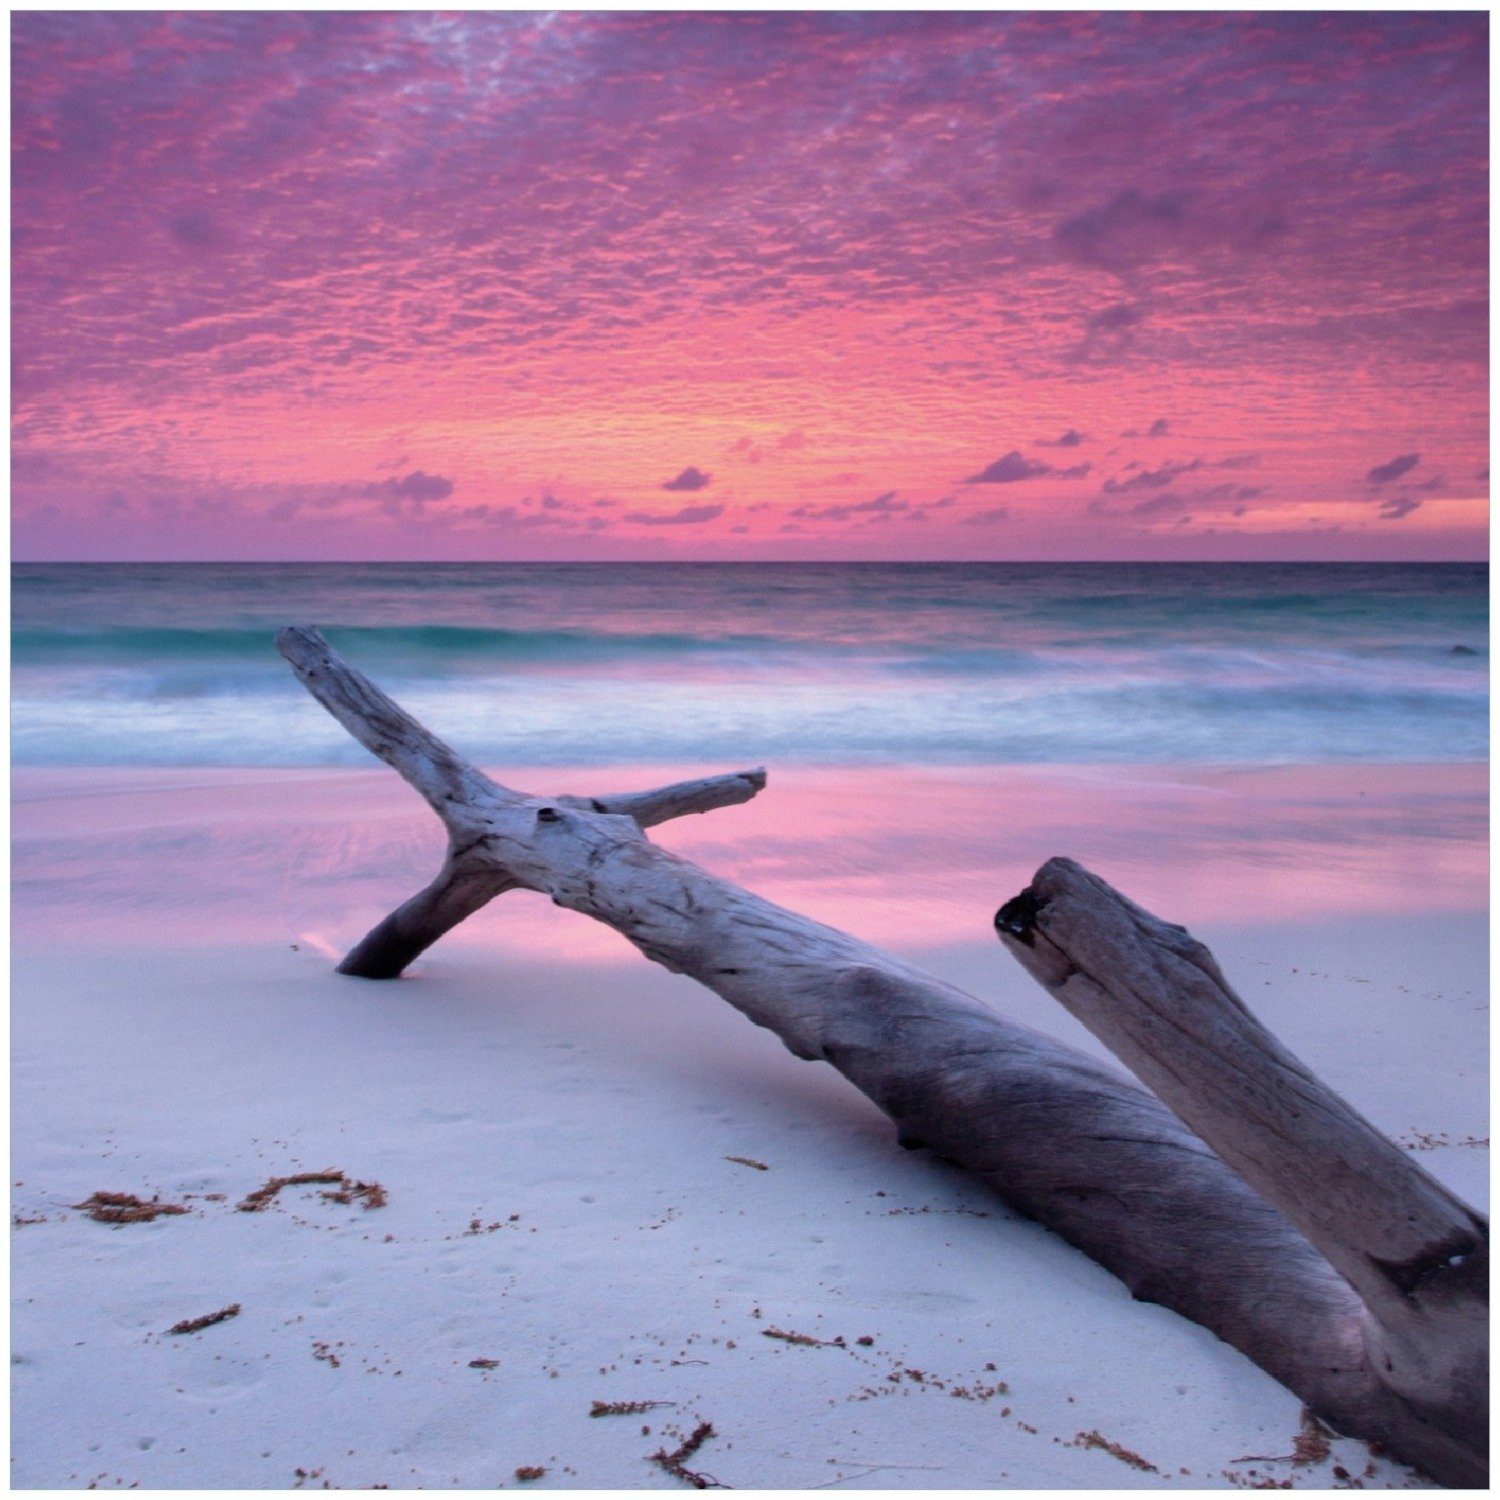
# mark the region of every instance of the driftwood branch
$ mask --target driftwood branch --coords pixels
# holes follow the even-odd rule
[[[343,963],[344,972],[389,978],[443,932],[502,890],[524,886],[613,927],[653,961],[700,981],[803,1058],[826,1060],[894,1119],[902,1145],[928,1147],[975,1173],[1018,1209],[1047,1225],[1120,1277],[1136,1295],[1177,1310],[1243,1351],[1341,1431],[1378,1440],[1447,1483],[1476,1483],[1484,1468],[1470,1448],[1412,1408],[1373,1371],[1360,1298],[1297,1227],[1256,1193],[1158,1100],[1112,1068],[996,1014],[980,1001],[875,948],[761,899],[649,842],[642,828],[663,818],[743,801],[765,784],[760,771],[614,798],[538,798],[502,786],[470,767],[340,659],[314,631],[289,630],[277,642],[311,693],[364,744],[415,785],[450,828],[449,859],[437,881],[375,929]]]
[[[493,789],[493,783],[407,713],[362,674],[350,672],[317,630],[289,626],[278,634],[277,646],[306,688],[358,742],[389,765],[419,792],[452,830],[455,815],[461,815],[472,798],[482,798]]]
[[[1482,1455],[1488,1423],[1488,1223],[1427,1173],[1294,1057],[1252,1014],[1228,983],[1209,950],[1181,928],[1154,917],[1071,860],[1053,858],[995,918],[1000,937],[1024,966],[1225,1161],[1306,1235],[1357,1292],[1365,1307],[1363,1329],[1372,1370],[1413,1412]]]
[[[677,783],[643,792],[608,795],[598,798],[564,797],[553,799],[558,806],[631,817],[643,829],[682,816],[703,813],[749,801],[766,786],[766,771],[756,769]]]

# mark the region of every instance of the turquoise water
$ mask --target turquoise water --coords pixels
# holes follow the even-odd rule
[[[1216,764],[1482,760],[1487,754],[1487,570],[1481,565],[1180,564],[94,565],[17,565],[13,571],[13,753],[18,764],[361,765],[369,759],[301,690],[271,644],[280,624],[310,622],[443,736],[480,761],[506,765],[701,761],[943,764],[1136,762]]]

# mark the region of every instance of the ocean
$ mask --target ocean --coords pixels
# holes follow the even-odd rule
[[[273,648],[276,628],[311,623],[406,706],[476,761],[489,765],[742,764],[1117,764],[1260,765],[1483,760],[1487,756],[1488,576],[1483,564],[965,564],[26,564],[13,567],[12,757],[19,765],[360,766],[370,759],[303,691]]]

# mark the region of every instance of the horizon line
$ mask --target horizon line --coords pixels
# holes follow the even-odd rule
[[[77,566],[81,567],[224,566],[263,567],[398,567],[551,566],[608,568],[622,566],[707,567],[749,566],[780,567],[834,566],[892,568],[967,566],[1085,566],[1105,568],[1125,566],[1306,566],[1395,567],[1422,566],[1489,566],[1489,555],[1479,558],[1164,558],[1160,557],[1092,558],[968,558],[900,559],[844,558],[473,558],[279,558],[129,558],[119,559],[41,558],[9,559],[12,567]]]

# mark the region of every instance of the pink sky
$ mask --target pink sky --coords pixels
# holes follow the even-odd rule
[[[1487,511],[1487,19],[1483,14],[1172,15],[26,14],[13,16],[14,515],[17,558],[1473,558],[1485,555]]]

